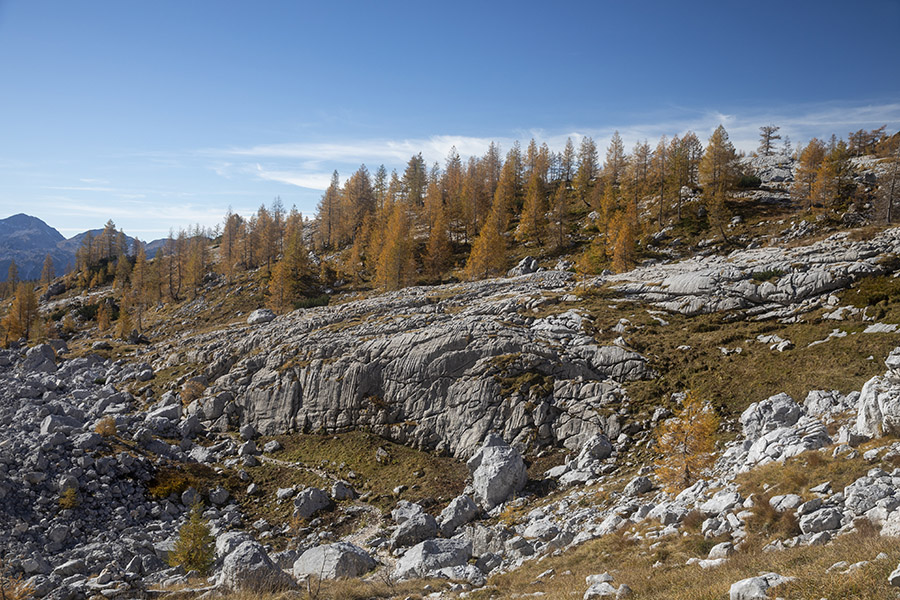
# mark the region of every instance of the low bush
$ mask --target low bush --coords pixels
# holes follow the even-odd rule
[[[115,436],[117,433],[116,421],[113,417],[107,416],[100,419],[95,426],[95,432],[105,438]]]

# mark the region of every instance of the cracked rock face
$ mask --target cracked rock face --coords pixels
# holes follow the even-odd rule
[[[693,315],[723,311],[743,311],[746,315],[761,318],[790,315],[820,307],[819,298],[829,292],[846,287],[858,277],[883,273],[886,268],[879,262],[882,256],[900,251],[900,229],[889,229],[866,241],[850,241],[846,233],[840,233],[810,245],[794,248],[770,247],[736,251],[726,256],[697,257],[682,261],[638,268],[628,273],[613,277],[612,281],[622,281],[616,288],[627,296],[650,303],[670,311]],[[770,275],[764,282],[754,279],[760,272]]]
[[[269,323],[231,329],[186,340],[191,349],[167,357],[165,365],[183,361],[208,365],[205,375],[212,383],[199,405],[205,406],[221,393],[230,393],[242,420],[266,435],[295,431],[339,432],[361,427],[407,445],[450,453],[461,458],[470,457],[491,430],[517,445],[563,444],[573,449],[598,432],[618,435],[621,425],[604,406],[622,395],[617,383],[651,376],[644,357],[619,346],[599,346],[585,331],[586,318],[576,310],[542,318],[532,318],[533,311],[574,286],[572,274],[554,271],[536,273],[511,280],[495,280],[429,288],[412,288],[362,301],[287,314]]]

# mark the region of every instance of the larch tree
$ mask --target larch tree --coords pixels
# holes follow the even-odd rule
[[[497,212],[498,222],[501,232],[506,230],[515,209],[517,195],[516,172],[516,166],[513,160],[507,160],[503,166],[501,174],[494,196],[493,202],[491,208],[491,212]]]
[[[781,128],[771,124],[760,127],[760,140],[758,148],[758,154],[761,156],[769,156],[774,154],[775,141],[781,139],[781,136],[777,133]]]
[[[116,263],[116,267],[113,285],[114,289],[118,291],[124,290],[128,286],[131,273],[131,265],[129,259],[123,254],[119,254]]]
[[[807,210],[811,208],[813,189],[821,166],[825,156],[825,146],[820,140],[814,138],[801,150],[798,164],[797,173],[790,188],[790,193],[793,201],[805,203]]]
[[[719,424],[719,420],[712,408],[704,404],[693,392],[689,392],[680,408],[673,417],[662,422],[656,430],[656,451],[660,457],[656,463],[656,476],[668,492],[675,494],[688,487],[705,474],[714,465],[715,435]]]
[[[568,235],[568,231],[571,220],[571,207],[566,182],[560,181],[553,196],[550,212],[553,225],[553,238],[556,249],[562,249],[568,246],[569,242]]]
[[[336,237],[338,230],[337,222],[339,218],[340,202],[341,197],[340,180],[338,170],[334,170],[330,183],[319,203],[317,212],[320,223],[317,239],[317,247],[321,249],[328,248],[337,248]]]
[[[45,288],[49,286],[55,278],[54,262],[50,254],[46,254],[42,269],[41,277],[40,281]]]
[[[244,220],[238,215],[233,213],[229,206],[223,226],[219,252],[218,271],[229,280],[233,280],[238,268],[241,257],[240,247],[242,238],[244,234]]]
[[[841,139],[837,144],[833,144],[832,148],[825,156],[817,172],[811,195],[814,202],[825,207],[837,206],[851,198],[856,187],[852,174],[852,169],[849,160],[849,151],[845,142]]]
[[[719,230],[724,242],[728,240],[725,228],[729,218],[726,203],[737,181],[737,155],[724,127],[720,124],[711,136],[699,166],[700,181],[703,187],[703,198],[709,217],[710,225]]]
[[[7,273],[4,289],[4,296],[8,297],[12,295],[16,292],[19,281],[18,272],[18,268],[14,260],[11,260]]]
[[[500,209],[496,204],[492,209],[473,244],[465,269],[467,278],[473,280],[502,275],[506,270],[507,259],[506,254],[506,246],[502,231],[503,219]]]
[[[578,157],[579,164],[574,177],[574,182],[575,193],[585,206],[591,206],[589,201],[592,189],[598,173],[598,157],[596,145],[592,138],[585,136],[582,140],[579,148]]]
[[[427,168],[422,154],[418,153],[410,158],[408,162],[402,178],[405,194],[405,200],[409,208],[416,209],[422,205],[427,184]]]
[[[633,213],[636,209],[634,203],[628,203],[626,210],[618,212],[610,228],[610,239],[611,247],[608,253],[612,256],[611,269],[617,273],[623,273],[633,268],[636,262],[635,255],[637,216]]]
[[[148,275],[148,265],[145,247],[136,237],[133,243],[135,255],[135,264],[131,273],[131,295],[136,318],[136,328],[138,332],[143,331],[143,315],[149,295],[150,281]]]
[[[384,242],[378,257],[375,279],[375,285],[381,289],[394,290],[408,286],[412,281],[415,274],[415,264],[414,247],[411,232],[411,224],[408,214],[407,204],[403,203],[393,204],[390,217],[387,223]]]
[[[559,163],[559,178],[567,185],[571,183],[574,176],[577,160],[576,153],[573,142],[571,138],[567,138],[566,144],[560,156]]]
[[[900,191],[900,145],[898,145],[893,155],[886,160],[886,167],[878,182],[878,195],[884,207],[885,219],[888,224],[892,223],[894,216],[894,205]]]
[[[33,284],[20,282],[16,286],[14,299],[4,320],[4,327],[6,334],[7,342],[23,338],[27,339],[31,337],[32,332],[39,318],[38,301]]]
[[[515,233],[516,240],[522,242],[534,242],[542,244],[546,236],[546,216],[547,209],[542,179],[537,172],[532,172],[526,191],[525,202],[518,227]]]
[[[660,139],[652,156],[652,178],[655,190],[658,197],[657,202],[657,228],[663,229],[664,216],[668,201],[668,194],[670,186],[670,171],[668,161],[668,150],[669,146],[665,134]]]
[[[626,166],[626,155],[623,141],[618,131],[615,131],[607,148],[606,155],[606,159],[603,167],[605,183],[608,185],[613,185],[617,186],[621,184]]]
[[[435,212],[427,242],[424,261],[429,276],[434,280],[440,280],[450,263],[452,252],[448,221],[443,205],[435,206]]]

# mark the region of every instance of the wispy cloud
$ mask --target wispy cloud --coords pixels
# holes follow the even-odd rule
[[[257,164],[256,167],[256,173],[262,179],[270,181],[274,181],[305,188],[317,190],[324,190],[328,188],[331,178],[331,174],[324,172],[315,173],[274,170],[268,170]]]

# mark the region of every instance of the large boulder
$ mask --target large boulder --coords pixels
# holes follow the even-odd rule
[[[762,575],[742,580],[731,585],[729,592],[729,600],[768,600],[768,589],[790,581],[794,578],[782,576],[776,573],[767,573]]]
[[[441,513],[438,520],[440,532],[442,536],[447,538],[451,537],[459,527],[472,521],[478,515],[478,507],[470,497],[464,494],[459,496],[450,502],[446,508]]]
[[[240,544],[227,555],[224,560],[216,582],[218,586],[237,591],[248,591],[258,593],[271,593],[294,589],[296,585],[293,579],[273,562],[261,545],[253,541],[247,541]]]
[[[322,579],[334,579],[359,577],[375,568],[377,563],[366,551],[346,541],[326,545],[316,546],[305,551],[293,564],[293,572],[295,577],[302,577],[308,575],[312,575]]]
[[[426,513],[420,513],[408,519],[404,520],[394,532],[391,537],[391,548],[398,548],[411,546],[428,539],[433,538],[437,535],[438,527],[436,520],[430,515]]]
[[[294,500],[294,516],[306,519],[311,517],[318,512],[329,508],[333,505],[331,500],[325,492],[315,487],[307,487],[298,494]]]
[[[29,349],[26,353],[25,359],[21,364],[21,369],[25,372],[56,373],[57,369],[55,360],[56,356],[52,347],[48,344],[39,344]]]
[[[446,567],[464,566],[472,555],[472,541],[457,539],[434,539],[424,541],[406,551],[397,563],[392,576],[399,580],[421,577],[426,577],[435,572]]]
[[[480,449],[466,464],[473,479],[472,485],[475,502],[485,510],[489,510],[508,499],[510,495],[523,489],[527,481],[526,467],[520,453],[496,435],[489,435]]]
[[[602,433],[598,433],[586,441],[582,447],[576,460],[577,469],[584,469],[599,461],[606,460],[612,453],[613,447],[606,435]]]
[[[247,323],[251,325],[268,323],[275,319],[275,315],[270,309],[257,309],[250,313],[247,319]]]
[[[871,437],[880,437],[886,435],[900,435],[900,348],[895,348],[889,355],[885,361],[888,369],[884,376],[876,376],[865,383],[861,391],[857,407],[857,430],[860,434]]]
[[[752,404],[741,414],[740,419],[745,437],[749,440],[754,441],[767,433],[777,429],[794,425],[803,414],[803,409],[787,394],[782,393],[757,403]]]

